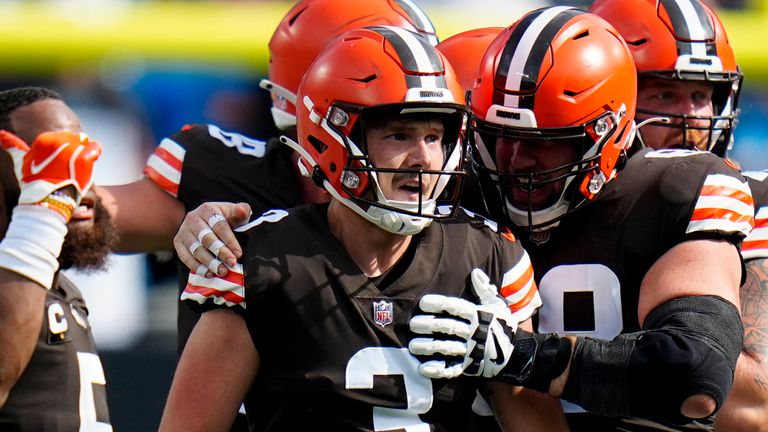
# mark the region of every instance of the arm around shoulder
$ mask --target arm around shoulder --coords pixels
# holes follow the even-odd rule
[[[122,185],[95,187],[95,191],[110,214],[120,234],[120,240],[117,247],[117,252],[122,253],[153,252],[160,250],[173,250],[173,238],[183,219],[186,211],[183,204],[148,178],[144,178],[133,183]]]

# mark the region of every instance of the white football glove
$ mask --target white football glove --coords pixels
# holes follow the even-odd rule
[[[431,358],[419,365],[419,371],[423,376],[436,379],[457,377],[461,374],[491,378],[499,374],[507,364],[514,348],[512,341],[518,322],[514,319],[505,299],[499,295],[497,287],[491,283],[489,278],[481,269],[474,269],[471,274],[472,289],[481,301],[479,305],[460,298],[432,294],[423,296],[418,305],[428,315],[417,315],[411,318],[409,325],[412,332],[430,337],[413,338],[409,344],[409,351],[416,356]],[[460,362],[448,363],[442,358],[446,356],[464,357]],[[454,335],[462,340],[453,340],[442,335]],[[446,314],[454,317],[437,317]]]

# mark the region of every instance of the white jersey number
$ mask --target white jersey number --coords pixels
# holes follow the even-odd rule
[[[617,276],[608,267],[598,264],[559,265],[545,274],[539,285],[539,291],[542,297],[543,304],[540,314],[539,332],[554,332],[561,335],[570,334],[605,339],[611,339],[619,334],[623,328],[620,284]]]
[[[79,432],[112,432],[112,427],[110,424],[97,421],[97,417],[93,389],[93,384],[105,385],[106,383],[104,372],[98,354],[78,352],[77,354],[80,378],[79,412],[81,421]]]
[[[598,264],[575,264],[555,267],[546,273],[539,284],[539,290],[543,303],[539,315],[540,319],[538,331],[542,333],[554,332],[560,335],[568,334],[609,340],[620,334],[623,326],[620,283],[614,272],[606,266]],[[582,407],[562,400],[564,412],[584,412]]]
[[[370,347],[358,351],[348,362],[346,370],[346,389],[372,389],[375,375],[403,375],[407,399],[407,409],[397,409],[378,407],[373,407],[373,425],[375,431],[383,431],[400,429],[410,432],[429,432],[431,427],[421,421],[418,415],[427,413],[431,409],[433,402],[433,392],[431,380],[422,376],[418,372],[419,361],[410,354],[406,348],[382,347]]]
[[[266,143],[263,141],[252,139],[239,134],[224,131],[214,125],[209,125],[208,130],[209,134],[227,146],[235,148],[240,153],[260,158],[264,156],[266,152]]]

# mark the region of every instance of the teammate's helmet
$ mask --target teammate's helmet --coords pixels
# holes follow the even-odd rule
[[[377,26],[350,31],[331,42],[308,70],[298,91],[297,126],[298,145],[286,137],[281,138],[301,155],[300,167],[305,175],[310,175],[334,197],[369,221],[390,232],[409,235],[417,233],[435,218],[450,217],[452,212],[439,204],[456,205],[463,175],[460,165],[463,159],[463,137],[468,115],[460,86],[450,65],[424,36],[393,26]],[[369,159],[365,138],[367,126],[377,119],[399,117],[411,118],[440,117],[446,130],[442,141],[444,148],[444,165],[437,171],[414,169],[385,169],[374,166]],[[421,190],[417,201],[392,201],[383,196],[377,178],[382,172],[422,176],[430,175],[439,176],[432,191]]]
[[[351,29],[377,25],[389,25],[402,27],[412,31],[417,31],[427,36],[433,45],[438,43],[434,28],[425,13],[409,0],[305,0],[297,3],[284,17],[273,34],[269,43],[270,58],[268,79],[261,82],[260,86],[270,92],[272,97],[272,115],[277,127],[284,130],[295,127],[295,95],[302,77],[313,61],[329,41]]]
[[[638,113],[681,120],[657,125],[658,126],[683,128],[682,136],[686,137],[686,128],[709,131],[708,149],[723,157],[732,144],[732,134],[739,111],[737,107],[742,78],[724,28],[714,11],[699,0],[597,0],[590,10],[606,19],[616,28],[627,43],[633,55],[639,77],[644,77],[688,81],[706,81],[714,84],[713,105],[715,116],[686,116],[679,113],[644,111],[638,107]],[[694,126],[685,120],[701,120],[707,126]]]
[[[479,66],[484,53],[491,43],[504,29],[503,27],[487,27],[465,31],[452,36],[440,42],[437,46],[438,50],[446,57],[454,69],[461,85],[464,90],[471,90],[474,86],[475,79],[477,78]]]
[[[533,230],[554,226],[567,213],[602,190],[604,184],[614,178],[633,136],[636,98],[636,75],[631,55],[626,45],[613,27],[598,16],[567,7],[550,7],[529,12],[495,39],[482,59],[479,78],[472,92],[471,103],[474,133],[474,157],[483,182],[492,184],[500,193],[500,207],[516,225]],[[497,138],[524,144],[537,153],[551,143],[565,143],[578,154],[573,160],[549,170],[517,172],[505,168],[497,158]],[[565,185],[561,193],[543,209],[533,204],[532,194],[540,187],[563,181]],[[512,203],[509,193],[514,188],[525,191],[527,204]]]

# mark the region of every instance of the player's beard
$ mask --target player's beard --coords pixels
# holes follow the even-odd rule
[[[112,222],[110,214],[102,204],[100,199],[96,199],[93,206],[94,214],[93,224],[89,226],[79,226],[75,223],[68,224],[68,232],[59,257],[59,261],[62,269],[74,268],[81,271],[93,272],[105,269],[111,252],[117,240],[117,231]]]
[[[693,129],[686,129],[686,135],[685,140],[687,147],[705,151],[709,150],[709,130]]]

